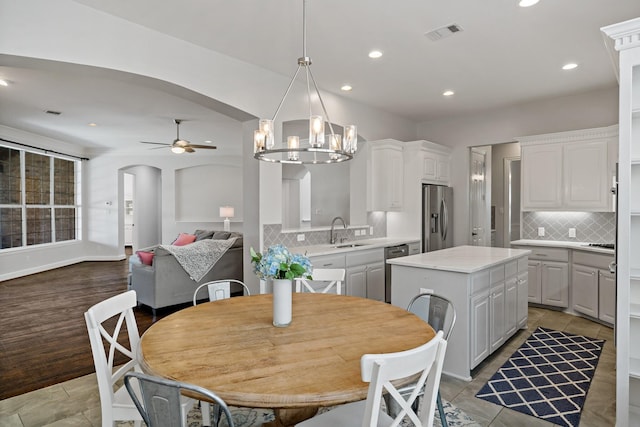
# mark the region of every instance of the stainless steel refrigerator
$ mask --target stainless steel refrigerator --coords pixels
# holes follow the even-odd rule
[[[453,189],[448,186],[423,184],[422,199],[422,252],[427,252],[452,247],[453,243]]]

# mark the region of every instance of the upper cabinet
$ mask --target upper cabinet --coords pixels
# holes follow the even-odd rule
[[[403,146],[401,142],[392,140],[384,140],[380,141],[370,142],[369,152],[368,185],[368,211],[401,211],[403,207],[404,178],[403,151]]]
[[[421,150],[422,168],[422,180],[429,183],[433,183],[447,185],[449,181],[450,161],[449,153],[443,153],[432,149],[422,148]]]
[[[613,210],[613,200],[611,189],[615,175],[615,166],[617,159],[617,125],[608,127],[517,138],[522,147],[522,211],[549,210],[576,211],[591,211],[604,212]]]

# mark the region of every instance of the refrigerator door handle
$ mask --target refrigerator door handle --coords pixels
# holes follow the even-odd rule
[[[440,218],[442,223],[441,228],[441,232],[442,240],[445,241],[447,237],[448,229],[448,210],[446,204],[444,200],[441,201],[440,214]]]
[[[438,231],[438,225],[439,217],[438,213],[432,213],[431,216],[431,233],[437,233]]]

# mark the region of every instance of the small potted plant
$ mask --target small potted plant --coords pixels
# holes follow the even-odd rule
[[[291,323],[292,317],[292,299],[293,279],[300,277],[311,279],[312,267],[310,260],[305,256],[301,254],[293,254],[283,245],[277,244],[269,247],[263,254],[255,252],[253,248],[250,248],[251,260],[254,266],[254,271],[259,279],[266,280],[271,280],[273,285],[273,325],[279,327],[286,327]]]

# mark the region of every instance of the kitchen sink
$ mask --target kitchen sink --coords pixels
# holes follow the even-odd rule
[[[365,246],[368,244],[366,243],[345,243],[343,244],[336,245],[333,247],[338,248],[352,248],[356,247]]]

